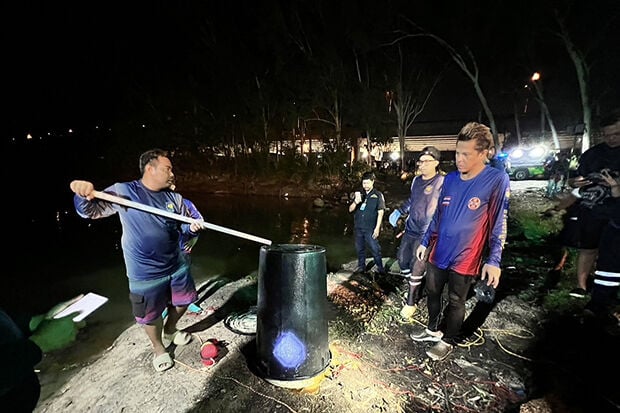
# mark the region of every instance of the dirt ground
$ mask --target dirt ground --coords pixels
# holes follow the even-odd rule
[[[531,247],[521,239],[509,240],[503,261],[504,271],[493,305],[480,303],[473,297],[468,300],[464,342],[445,360],[440,362],[431,361],[424,352],[431,344],[415,343],[408,337],[413,329],[424,325],[426,320],[425,301],[421,300],[413,320],[403,321],[399,315],[407,286],[397,274],[380,277],[352,273],[353,262],[327,277],[328,343],[331,357],[326,368],[310,380],[292,380],[289,386],[275,385],[258,372],[255,335],[235,332],[227,322],[229,315],[244,314],[256,304],[256,275],[231,283],[215,281],[201,291],[201,314],[184,316],[181,327],[193,334],[194,340],[188,346],[174,348],[175,368],[163,373],[155,373],[152,367],[150,347],[143,332],[136,325],[126,330],[100,358],[83,366],[51,397],[40,401],[36,412],[421,412],[608,412],[619,411],[620,397],[615,381],[603,380],[600,374],[618,372],[620,339],[585,321],[581,315],[582,301],[567,310],[548,311],[542,303],[550,297],[566,297],[561,273],[552,271],[559,247],[552,243]],[[513,208],[529,208],[538,213],[549,206],[540,189],[526,189],[513,192]],[[212,337],[223,343],[216,364],[207,368],[200,360],[200,345]],[[386,258],[386,265],[397,272],[397,262]]]

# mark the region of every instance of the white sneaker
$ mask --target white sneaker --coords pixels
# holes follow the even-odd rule
[[[441,331],[432,331],[427,328],[422,331],[411,333],[410,336],[411,339],[418,342],[426,341],[437,342],[441,341],[443,334]]]

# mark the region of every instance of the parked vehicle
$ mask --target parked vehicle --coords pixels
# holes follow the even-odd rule
[[[550,156],[555,156],[552,151],[543,146],[536,146],[532,147],[517,147],[510,150],[508,156],[508,164],[507,171],[511,179],[517,180],[536,179],[541,178],[546,179],[546,165]]]

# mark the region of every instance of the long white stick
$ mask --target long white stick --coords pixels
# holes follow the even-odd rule
[[[205,228],[221,232],[267,245],[271,245],[272,241],[267,239],[248,234],[221,226],[202,221],[199,221],[193,218],[174,213],[126,199],[101,191],[94,191],[93,194],[96,198],[146,212],[166,217],[189,224],[196,223],[200,223]]]

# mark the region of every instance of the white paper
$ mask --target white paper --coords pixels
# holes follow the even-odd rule
[[[54,316],[55,319],[61,318],[71,314],[75,312],[79,312],[81,314],[76,315],[73,319],[74,322],[78,322],[82,320],[98,308],[108,301],[108,298],[99,295],[94,293],[88,293],[82,298],[65,309]]]

